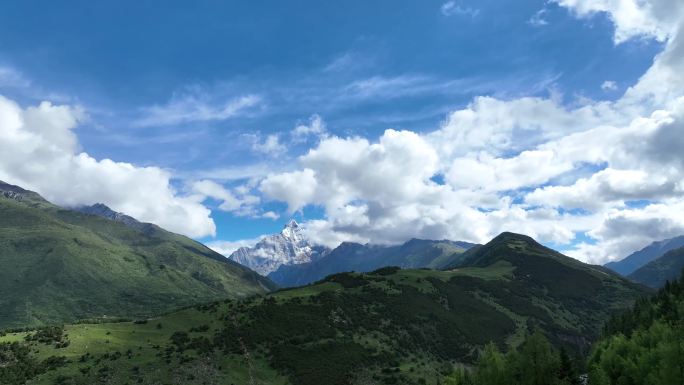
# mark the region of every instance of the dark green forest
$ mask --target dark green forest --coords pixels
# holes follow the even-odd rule
[[[586,379],[589,385],[675,385],[684,384],[684,273],[679,280],[667,283],[655,296],[639,299],[631,310],[611,318],[605,325],[602,338],[596,343],[585,363],[581,357],[573,357],[564,349],[555,349],[539,329],[527,338],[520,348],[511,350],[504,355],[495,344],[489,344],[481,351],[477,362],[473,367],[455,371],[445,381],[445,385],[579,385]]]

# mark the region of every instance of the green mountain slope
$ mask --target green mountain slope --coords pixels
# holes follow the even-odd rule
[[[461,363],[472,363],[484,345],[491,341],[503,348],[518,346],[532,330],[540,330],[556,345],[585,352],[609,316],[629,306],[648,290],[602,268],[582,264],[542,247],[527,237],[506,233],[471,255],[477,266],[465,266],[445,271],[385,268],[369,273],[340,273],[305,287],[283,290],[263,296],[204,305],[150,320],[144,324],[128,323],[67,326],[61,336],[58,330],[49,333],[56,337],[40,343],[43,333],[9,333],[1,341],[20,341],[15,345],[1,345],[14,359],[14,373],[31,375],[31,367],[39,372],[32,384],[121,384],[132,383],[333,385],[352,384],[438,384]],[[51,364],[55,369],[47,371],[46,364]],[[28,345],[28,354],[20,351]]]
[[[270,281],[243,267],[228,260],[202,245],[185,237],[167,232],[154,225],[145,225],[145,232],[131,228],[122,223],[54,206],[36,194],[11,185],[0,184],[0,295],[0,328],[59,323],[94,317],[135,317],[156,314],[199,302],[263,293],[274,287]]]
[[[684,383],[684,275],[678,280],[674,279],[667,284],[655,295],[650,298],[638,301],[631,310],[614,317],[606,324],[604,335],[596,345],[589,360],[589,380],[591,385],[610,385],[633,384],[665,385],[680,384]]]
[[[659,258],[643,266],[628,276],[633,281],[655,288],[659,288],[665,285],[666,281],[674,281],[680,276],[684,267],[684,248],[679,248],[668,252]]]
[[[319,280],[331,274],[354,271],[359,272],[368,272],[386,266],[397,266],[403,268],[423,268],[440,269],[451,264],[458,260],[460,255],[474,245],[466,242],[461,242],[412,239],[401,245],[393,246],[363,245],[356,243],[345,242],[321,258],[308,263],[292,265],[284,265],[267,276],[282,287],[302,286]]]

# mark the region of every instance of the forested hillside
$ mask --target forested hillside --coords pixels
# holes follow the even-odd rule
[[[632,310],[610,320],[605,327],[605,335],[597,345],[589,361],[589,376],[591,385],[647,384],[652,385],[672,385],[684,383],[684,276],[678,280],[667,283],[655,296],[638,301]]]

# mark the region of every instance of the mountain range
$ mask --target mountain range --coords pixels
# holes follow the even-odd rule
[[[141,321],[90,325],[80,324],[41,330],[8,333],[0,339],[5,355],[13,358],[0,367],[0,373],[10,373],[18,384],[32,377],[31,384],[61,384],[82,385],[100,383],[120,385],[133,383],[331,385],[394,384],[414,385],[444,383],[445,376],[463,364],[472,364],[482,346],[491,342],[503,348],[517,348],[534,329],[540,331],[554,344],[577,354],[587,352],[592,342],[598,338],[604,321],[650,291],[602,267],[584,264],[545,247],[524,235],[504,233],[484,245],[461,254],[448,270],[383,268],[367,273],[337,273],[308,286],[276,291],[264,296],[209,303]],[[15,344],[2,345],[2,341],[19,341]]]
[[[308,263],[315,261],[328,253],[330,249],[324,246],[314,245],[305,237],[300,226],[294,219],[288,222],[280,233],[267,236],[263,238],[253,247],[242,247],[233,252],[228,258],[252,269],[260,274],[265,276],[275,271],[282,266],[298,265]]]
[[[343,272],[368,272],[386,266],[396,266],[402,268],[421,268],[440,269],[456,262],[461,254],[475,245],[467,242],[440,241],[413,239],[401,245],[391,246],[374,245],[346,242],[317,259],[307,263],[292,265],[283,265],[267,276],[281,287],[288,287],[305,285],[322,279],[328,275]]]
[[[665,254],[641,267],[629,275],[628,278],[636,282],[655,288],[663,287],[668,281],[672,282],[680,277],[684,268],[684,247],[672,250],[665,253]]]
[[[611,262],[604,265],[608,268],[624,276],[628,276],[633,273],[638,269],[655,260],[672,250],[684,247],[684,236],[682,236],[655,242],[642,249],[631,254],[620,261]]]
[[[113,211],[101,204],[76,210],[66,209],[52,204],[38,194],[0,181],[0,305],[0,328],[33,326],[70,322],[86,318],[119,317],[143,317],[170,311],[185,306],[218,299],[243,297],[267,292],[275,287],[271,281],[215,252],[194,240],[168,232],[155,225],[138,222],[132,218]]]

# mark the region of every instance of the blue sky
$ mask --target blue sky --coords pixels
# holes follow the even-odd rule
[[[608,12],[580,18],[567,8],[547,1],[350,1],[337,3],[313,1],[264,2],[212,1],[182,2],[122,1],[105,3],[89,1],[46,2],[32,0],[0,3],[0,67],[13,74],[0,83],[0,94],[26,107],[42,101],[82,107],[88,115],[74,130],[81,149],[95,159],[107,159],[169,170],[173,186],[181,192],[190,181],[211,179],[229,190],[272,173],[292,171],[296,166],[298,157],[317,145],[319,138],[309,137],[295,141],[288,135],[297,125],[308,125],[316,115],[323,121],[328,136],[361,137],[375,142],[387,129],[408,130],[422,135],[441,128],[451,112],[467,107],[478,95],[508,100],[529,96],[550,99],[569,110],[587,100],[616,101],[652,66],[655,55],[664,49],[666,42],[644,37],[615,44],[615,24]],[[262,200],[258,211],[279,213],[276,220],[218,210],[221,200],[208,197],[203,204],[211,209],[217,236],[200,237],[203,241],[248,239],[277,230],[293,215],[302,220],[326,218],[326,209],[311,203],[295,214],[287,213],[286,199]],[[257,149],[271,135],[278,135],[280,152],[273,157]],[[512,148],[502,156],[516,156],[521,148]],[[554,181],[526,187],[530,189],[546,186]]]

